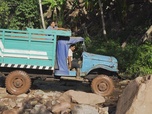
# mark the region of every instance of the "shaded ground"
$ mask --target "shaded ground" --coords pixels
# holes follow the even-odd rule
[[[59,80],[49,79],[45,81],[39,80],[35,80],[31,89],[31,90],[40,89],[46,92],[51,91],[55,91],[64,92],[68,90],[72,90],[70,89],[78,91],[91,92],[90,84],[86,82],[84,83],[83,81],[83,83],[79,81],[67,80]]]

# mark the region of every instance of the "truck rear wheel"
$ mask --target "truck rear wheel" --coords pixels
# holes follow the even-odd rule
[[[30,89],[31,85],[31,80],[29,76],[28,76],[26,72],[18,70],[17,71],[13,71],[10,73],[9,74],[6,78],[5,84],[6,88],[6,89],[10,94],[17,95],[24,93],[25,93]]]
[[[114,90],[114,85],[113,80],[109,77],[105,75],[99,75],[98,77],[94,78],[91,84],[92,91],[97,94],[104,96],[107,96],[111,94]]]

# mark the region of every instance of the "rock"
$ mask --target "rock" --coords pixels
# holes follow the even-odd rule
[[[11,110],[6,110],[1,114],[18,114],[17,110],[15,109],[9,109]]]
[[[58,102],[56,100],[52,100],[51,104],[54,105]]]
[[[61,96],[62,93],[60,92],[54,91],[56,92],[51,91],[45,94],[49,97],[57,97]]]
[[[33,95],[42,97],[45,93],[41,90],[36,90]]]
[[[25,94],[20,94],[22,95],[18,95],[17,98],[25,98],[29,95]]]
[[[8,110],[8,107],[1,102],[0,105],[0,114],[2,114],[3,111]]]
[[[99,107],[98,110],[99,114],[110,114],[108,113],[109,107],[103,107],[105,108]]]
[[[48,99],[49,98],[47,94],[45,94],[41,97],[44,99]]]
[[[68,102],[62,102],[58,104],[56,104],[56,105],[52,107],[52,112],[55,114],[59,114],[64,111],[70,109],[71,109],[71,104]]]
[[[45,105],[46,105],[47,110],[51,111],[52,107],[52,101],[47,101]],[[56,104],[55,102],[54,106]]]
[[[58,102],[69,102],[70,104],[71,100],[71,96],[67,93],[69,92],[66,92],[64,93],[59,97]]]
[[[101,96],[93,93],[89,93],[78,91],[70,90],[66,92],[62,95],[67,97],[64,98],[68,100],[67,101],[73,100],[71,101],[77,103],[82,104],[94,105],[98,104],[106,102],[105,101],[104,97]],[[69,95],[70,98],[68,98]]]
[[[1,98],[5,97],[9,94],[7,93],[5,88],[1,88],[0,86],[0,98]]]
[[[17,97],[16,102],[17,106],[16,104],[16,107],[21,108],[22,106],[23,100],[24,102],[24,98],[20,97]]]
[[[39,103],[37,102],[39,101],[34,100],[29,103],[33,106]]]
[[[16,102],[10,99],[9,100],[9,105],[12,109],[13,108],[16,106]]]
[[[77,105],[74,107],[75,108],[71,110],[71,113],[74,114],[99,114],[97,109],[94,107],[87,105]],[[102,114],[102,113],[101,112],[101,114]]]
[[[122,85],[126,85],[130,83],[130,80],[122,80],[124,81],[120,81],[119,84]]]
[[[9,93],[7,93],[5,88],[1,88],[0,86],[0,95],[3,94],[7,95]]]
[[[118,102],[117,107],[116,114],[151,114],[152,110],[151,106],[152,100],[151,96],[152,92],[151,89],[152,91],[152,76],[148,76],[148,78],[145,78],[139,77],[129,83],[124,90]]]
[[[40,105],[35,105],[35,107],[33,108],[35,111],[33,114],[39,113],[42,114],[46,111],[46,106],[42,104],[38,104]]]

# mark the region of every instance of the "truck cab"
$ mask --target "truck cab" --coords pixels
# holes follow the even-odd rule
[[[55,77],[59,77],[65,79],[71,79],[76,80],[76,70],[69,70],[67,64],[68,50],[71,44],[76,44],[80,42],[81,42],[82,46],[82,54],[79,60],[80,60],[80,76],[82,77],[81,81],[83,81],[87,79],[91,84],[92,91],[98,94],[105,95],[109,95],[113,92],[114,86],[113,81],[111,77],[114,76],[116,76],[118,72],[118,63],[116,58],[115,57],[102,55],[86,52],[85,47],[86,47],[85,45],[84,38],[80,37],[70,37],[68,38],[62,38],[58,40],[57,45],[57,67],[55,70]],[[78,48],[80,48],[79,46]]]

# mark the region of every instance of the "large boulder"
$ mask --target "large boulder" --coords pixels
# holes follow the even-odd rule
[[[124,90],[118,102],[117,107],[116,114],[151,114],[152,110],[151,106],[152,104],[152,96],[151,98],[152,92],[152,76],[148,76],[144,77],[139,77],[134,80],[130,82]]]
[[[104,103],[105,101],[105,99],[101,96],[96,94],[83,92],[79,91],[70,90],[68,91],[67,91],[60,96],[58,100],[58,104],[54,105],[52,108],[52,112],[55,114],[66,112],[68,112],[73,108],[73,104],[81,104],[90,105],[94,105],[94,106],[98,104]],[[82,107],[79,109],[83,110]],[[78,109],[77,107],[75,110]],[[86,108],[85,109],[86,111]]]
[[[74,102],[79,104],[94,105],[104,103],[105,101],[104,97],[103,97],[100,95],[98,95],[93,93],[89,93],[78,91],[70,90],[66,92],[62,95],[65,96],[69,96],[73,103]]]

